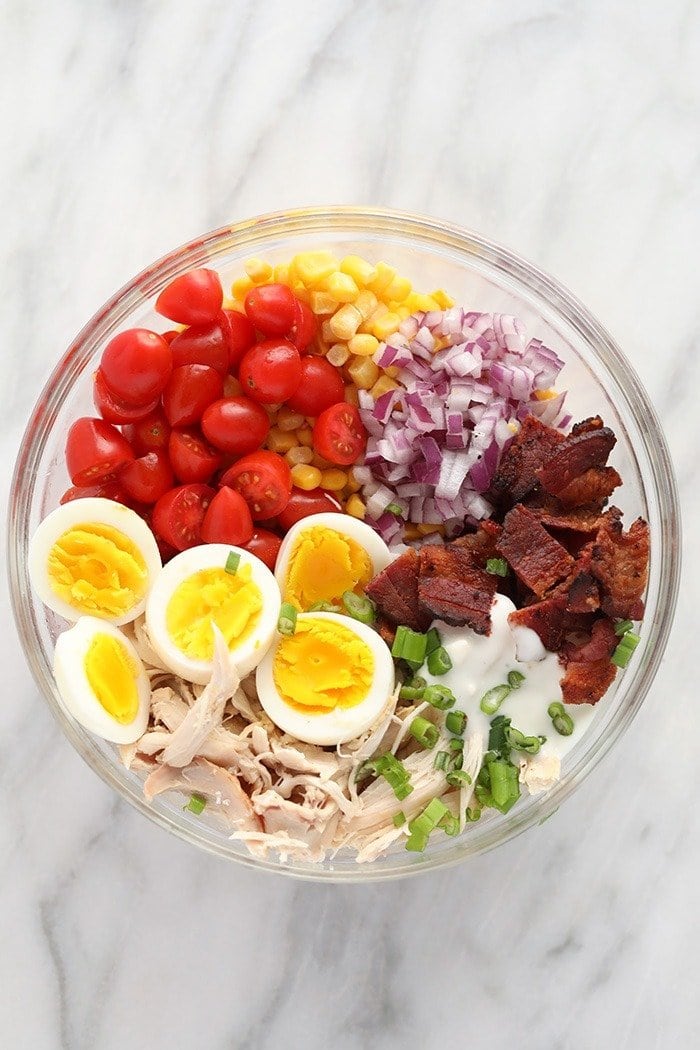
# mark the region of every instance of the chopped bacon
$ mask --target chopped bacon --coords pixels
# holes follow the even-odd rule
[[[573,662],[569,663],[560,683],[564,702],[568,704],[595,704],[601,699],[615,678],[617,668],[607,658],[596,661],[588,662]]]
[[[570,433],[572,437],[580,434],[595,431],[602,429],[604,425],[601,417],[597,415],[590,417],[572,425]]]
[[[566,633],[581,626],[580,619],[567,614],[565,600],[563,596],[553,598],[548,598],[531,605],[518,609],[509,614],[508,621],[511,626],[524,626],[536,632],[546,650],[555,652],[560,649]]]
[[[581,547],[576,556],[576,560],[571,572],[567,579],[557,586],[552,594],[553,597],[564,597],[567,610],[572,613],[589,613],[594,612],[600,608],[600,596],[598,583],[591,570],[591,562],[593,543],[589,541]]]
[[[508,562],[518,576],[539,598],[570,573],[574,565],[574,559],[559,542],[552,537],[534,515],[524,505],[518,505],[505,516],[502,533],[496,545],[498,551]]]
[[[591,467],[578,477],[569,482],[558,494],[558,499],[567,507],[580,507],[585,504],[598,504],[602,505],[622,482],[619,474],[613,467],[607,466]]]
[[[597,532],[602,520],[602,513],[600,507],[594,503],[578,506],[574,508],[562,508],[555,498],[548,496],[540,496],[536,499],[528,500],[524,505],[548,528],[567,530],[593,535]]]
[[[492,483],[490,492],[496,500],[510,506],[519,502],[533,489],[538,485],[537,471],[565,439],[560,432],[544,424],[534,416],[528,415],[522,423],[520,430],[504,453]]]
[[[610,660],[619,640],[615,632],[614,623],[608,617],[602,616],[594,621],[585,640],[574,643],[569,642],[562,648],[561,659],[565,664],[595,662],[602,659]]]
[[[487,561],[498,556],[496,543],[501,533],[501,526],[489,518],[482,521],[476,531],[457,538],[449,545],[466,549],[471,553],[474,563],[484,569]]]
[[[542,467],[537,470],[537,478],[544,489],[551,494],[557,496],[573,481],[592,468],[605,466],[609,455],[616,442],[615,434],[607,426],[594,430],[590,430],[567,437],[553,452]]]
[[[401,624],[418,631],[424,631],[429,627],[431,619],[418,606],[418,552],[413,548],[409,548],[371,581],[366,588],[366,593],[376,604],[379,611],[387,620],[396,625]]]
[[[491,629],[491,617],[490,612],[496,588],[496,578],[480,569],[474,562],[471,551],[447,543],[442,546],[425,545],[419,552],[418,600],[421,610],[431,619],[439,619],[456,626],[467,625],[478,634],[489,634]]]
[[[602,591],[601,606],[608,615],[616,617],[638,619],[642,616],[644,607],[642,597],[647,582],[649,551],[649,530],[646,522],[639,517],[625,533],[618,516],[610,515],[605,517],[598,531],[591,559],[592,572],[600,582]]]
[[[383,616],[380,616],[377,621],[376,625],[378,633],[385,643],[391,648],[394,644],[396,633],[396,626]]]

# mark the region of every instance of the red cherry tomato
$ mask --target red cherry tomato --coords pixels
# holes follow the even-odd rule
[[[277,558],[282,541],[278,536],[266,529],[262,528],[257,528],[253,533],[252,537],[247,543],[243,544],[244,548],[265,563],[270,570],[274,571]]]
[[[251,322],[245,314],[235,310],[224,310],[223,313],[226,317],[228,323],[229,349],[230,356],[229,363],[230,370],[235,370],[244,355],[256,342],[255,331]]]
[[[99,369],[94,375],[93,388],[93,398],[95,406],[104,420],[114,424],[129,424],[143,419],[157,407],[159,399],[156,397],[153,401],[142,406],[130,406],[119,400],[111,393],[104,379],[103,372]]]
[[[184,550],[201,543],[201,527],[208,507],[215,494],[213,489],[203,484],[189,484],[172,489],[160,498],[153,509],[152,519],[153,529],[159,539],[177,551]]]
[[[252,288],[246,296],[244,306],[247,314],[255,328],[267,336],[281,336],[289,332],[295,321],[296,298],[288,286],[283,284],[273,283]]]
[[[178,367],[189,364],[197,364],[206,365],[213,368],[223,376],[229,371],[230,361],[229,338],[229,321],[222,312],[215,320],[203,325],[192,325],[178,334],[171,344],[173,367]]]
[[[96,485],[83,487],[73,486],[64,493],[60,500],[61,505],[78,499],[98,497],[107,499],[127,505],[131,503],[120,482],[116,480],[108,480]]]
[[[157,300],[155,308],[157,312],[175,322],[190,325],[205,325],[215,319],[222,305],[223,299],[223,290],[217,273],[210,269],[202,268],[190,271],[175,279],[162,291]]]
[[[285,533],[295,524],[302,519],[314,514],[331,512],[338,513],[342,509],[340,503],[329,494],[318,488],[308,491],[293,489],[286,507],[280,513],[278,517],[278,525]]]
[[[164,415],[162,408],[159,406],[145,418],[134,424],[123,428],[123,432],[133,449],[136,455],[142,455],[150,451],[167,450],[170,432],[170,427]]]
[[[267,450],[260,450],[243,457],[235,463],[226,471],[221,480],[222,485],[227,485],[237,490],[244,498],[248,504],[254,520],[261,521],[275,516],[285,507],[289,499],[292,485],[290,467],[281,456]]]
[[[313,445],[316,453],[333,463],[345,466],[353,464],[364,451],[367,439],[367,433],[361,421],[358,410],[354,405],[344,403],[333,405],[322,412],[316,420],[313,430]]]
[[[112,425],[101,419],[82,417],[75,421],[69,429],[66,445],[66,461],[69,474],[74,485],[88,486],[107,478],[133,459],[134,453],[126,438]]]
[[[106,346],[101,359],[101,370],[103,379],[113,397],[129,405],[144,406],[158,399],[167,382],[172,368],[172,354],[167,342],[159,335],[149,330],[136,328],[121,333],[113,338]]]
[[[223,392],[223,380],[221,374],[207,365],[192,364],[180,366],[174,369],[163,393],[163,410],[171,427],[181,427],[190,425],[199,421],[208,405],[220,398]]]
[[[238,546],[246,544],[252,537],[254,529],[251,514],[246,502],[240,493],[223,485],[214,497],[206,513],[201,530],[202,541],[206,543],[222,543]]]
[[[128,497],[139,503],[146,504],[153,504],[172,487],[174,483],[173,472],[167,455],[163,450],[148,452],[143,456],[136,459],[123,468],[119,475],[119,481]]]
[[[296,392],[301,380],[301,360],[298,350],[286,339],[269,339],[258,344],[246,353],[240,364],[239,377],[244,393],[263,404],[283,403]]]
[[[315,315],[307,304],[297,299],[295,305],[295,312],[294,321],[288,337],[302,354],[308,348],[317,333],[317,323]]]
[[[195,431],[187,430],[173,430],[170,435],[168,449],[169,458],[176,478],[183,483],[191,483],[208,481],[221,464],[221,453],[214,449]]]
[[[344,400],[344,385],[340,372],[324,358],[316,356],[305,356],[301,362],[301,381],[296,391],[287,401],[288,407],[305,416],[317,416],[325,409]]]
[[[162,338],[170,345],[173,341],[180,333],[180,331],[176,329],[172,329],[174,330],[169,330],[161,334]]]
[[[239,456],[253,451],[261,446],[268,434],[270,427],[269,417],[263,408],[254,401],[242,396],[217,400],[207,408],[202,417],[201,425],[204,435],[213,446],[227,453]]]

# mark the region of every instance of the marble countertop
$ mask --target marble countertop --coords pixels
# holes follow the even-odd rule
[[[424,212],[467,225],[516,249],[562,279],[612,331],[642,376],[667,430],[683,498],[686,536],[697,537],[700,355],[696,252],[700,234],[700,8],[689,0],[628,4],[527,0],[503,4],[283,0],[187,4],[8,0],[0,9],[2,231],[0,500],[5,500],[17,444],[38,389],[69,340],[112,291],[151,260],[204,230],[263,211],[315,203],[366,203]],[[0,587],[3,623],[0,658],[7,672],[0,739],[0,896],[3,914],[0,959],[0,1046],[47,1050],[327,1048],[338,1050],[517,1046],[524,1050],[688,1047],[697,1043],[700,829],[693,792],[697,779],[695,624],[691,606],[700,579],[697,547],[688,547],[676,629],[651,696],[623,741],[554,819],[497,851],[450,871],[394,884],[335,888],[255,874],[199,853],[152,826],[109,791],[62,739],[28,673]]]

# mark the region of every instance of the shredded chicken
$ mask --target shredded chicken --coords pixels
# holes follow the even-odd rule
[[[199,756],[183,768],[177,768],[167,765],[161,765],[147,776],[144,786],[144,795],[149,802],[157,795],[170,790],[180,790],[201,795],[206,799],[208,811],[223,819],[226,823],[236,830],[260,831],[260,824],[249,798],[235,775]]]
[[[519,773],[519,781],[526,786],[530,794],[535,794],[543,792],[549,789],[559,780],[561,763],[558,756],[536,756],[529,759],[521,759]]]

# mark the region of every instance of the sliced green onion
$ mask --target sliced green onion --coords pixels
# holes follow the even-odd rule
[[[628,630],[622,637],[611,658],[611,662],[620,668],[624,668],[628,665],[633,653],[640,641],[640,636]]]
[[[404,767],[402,762],[391,753],[387,753],[374,759],[367,760],[359,768],[356,775],[356,783],[372,773],[384,777],[400,801],[407,797],[414,790],[410,782],[410,774]]]
[[[525,675],[516,670],[511,670],[507,676],[507,683],[512,690],[519,689],[525,679]]]
[[[405,848],[407,851],[418,852],[424,852],[428,842],[428,834],[416,832],[410,834],[406,841]]]
[[[463,766],[464,760],[464,750],[454,750],[452,753],[451,767],[451,771],[457,770],[461,770]]]
[[[455,704],[456,698],[453,693],[448,687],[440,685],[431,685],[426,688],[423,695],[423,700],[439,710],[446,710]]]
[[[283,635],[293,635],[296,629],[297,615],[297,611],[294,606],[289,603],[283,603],[280,610],[277,628],[279,633]]]
[[[467,716],[465,712],[461,710],[452,710],[447,713],[445,720],[445,724],[448,731],[459,736],[463,736],[467,722]]]
[[[486,572],[497,576],[504,577],[508,574],[508,562],[503,558],[489,558],[486,562]]]
[[[449,772],[446,775],[447,783],[451,786],[456,787],[460,787],[463,785],[472,785],[472,777],[462,769]]]
[[[444,770],[447,768],[448,762],[451,758],[450,753],[446,751],[438,751],[434,759],[433,768],[437,770]]]
[[[509,727],[505,733],[507,741],[512,749],[522,751],[533,755],[538,753],[542,744],[546,741],[546,737],[542,737],[535,735],[527,736],[517,729],[513,727]]]
[[[392,501],[386,508],[386,512],[387,512],[399,517],[403,517],[404,512],[402,507],[396,503]]]
[[[488,715],[495,714],[498,710],[511,691],[510,685],[500,685],[492,688],[483,695],[480,701],[480,708],[482,712]]]
[[[614,628],[616,636],[621,637],[631,630],[634,625],[632,620],[627,619],[617,621]]]
[[[183,808],[183,809],[191,811],[194,815],[200,815],[203,811],[206,805],[206,799],[201,795],[193,792],[188,802]]]
[[[500,759],[492,762],[489,767],[490,783],[490,792],[494,807],[498,809],[503,813],[507,813],[519,796],[518,769],[504,760]]]
[[[367,624],[374,624],[376,617],[375,605],[372,600],[363,595],[357,595],[352,591],[348,590],[343,593],[342,598],[343,605],[347,614],[357,621]]]
[[[482,807],[493,807],[494,805],[493,799],[488,788],[481,784],[477,783],[474,790],[474,793],[477,800]]]
[[[241,557],[240,553],[232,550],[228,554],[225,565],[225,572],[235,575],[239,567]]]
[[[453,837],[459,834],[459,819],[453,813],[449,813],[443,817],[438,824],[439,828],[444,831],[446,835]]]
[[[424,661],[427,642],[426,635],[415,631],[402,625],[397,628],[395,639],[391,649],[393,658],[405,660],[416,671]]]
[[[401,687],[399,694],[399,698],[403,700],[416,701],[422,701],[427,682],[425,679],[419,676],[415,676]]]
[[[467,807],[465,814],[467,822],[475,822],[479,820],[481,816],[481,809],[477,807]]]
[[[426,655],[428,656],[442,645],[440,635],[436,628],[430,628],[427,633],[426,638]]]
[[[501,715],[499,715],[491,721],[488,742],[489,751],[494,751],[506,758],[509,757],[509,745],[507,733],[511,723],[511,718]]]
[[[568,736],[572,735],[574,728],[574,722],[570,715],[566,712],[562,703],[558,702],[553,702],[548,707],[547,712],[553,723],[554,728],[559,735]]]
[[[320,600],[315,602],[309,607],[308,612],[329,612],[338,613],[342,610],[340,606],[325,600]]]
[[[399,811],[393,815],[392,821],[395,827],[398,828],[404,825],[406,821],[403,811]]]
[[[443,675],[453,668],[452,662],[447,650],[442,646],[440,646],[428,655],[427,660],[428,671],[435,676]]]
[[[439,731],[437,727],[427,719],[421,716],[417,716],[410,722],[409,731],[421,746],[428,750],[433,749],[439,738]]]
[[[451,739],[448,745],[451,751],[462,751],[464,746],[464,741],[461,739]]]

